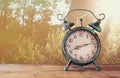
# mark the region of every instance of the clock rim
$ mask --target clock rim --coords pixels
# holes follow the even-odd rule
[[[85,27],[77,27],[75,28],[74,28],[67,32],[62,41],[62,52],[63,54],[67,59],[68,60],[77,65],[81,65],[82,66],[87,65],[95,61],[95,59],[96,61],[98,57],[99,57],[101,49],[101,42],[98,36],[95,31],[89,28]],[[98,46],[97,45],[97,50],[96,54],[91,58],[93,59],[91,59],[87,62],[80,62],[75,60],[70,56],[68,55],[66,50],[65,45],[66,41],[70,34],[78,30],[85,30],[91,33],[91,35],[92,33],[95,38],[96,38]]]

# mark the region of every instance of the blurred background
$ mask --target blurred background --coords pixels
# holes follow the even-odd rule
[[[98,15],[101,13],[105,13],[106,17],[105,20],[102,21],[101,25],[102,31],[101,33],[97,33],[99,36],[101,40],[102,46],[102,50],[100,55],[97,61],[100,64],[120,64],[120,51],[119,53],[120,47],[120,21],[119,23],[120,17],[120,9],[118,9],[118,8],[120,1],[118,0],[66,0],[0,0],[0,63],[3,64],[10,64],[8,63],[21,64],[66,64],[67,62],[66,58],[63,55],[61,49],[61,42],[66,32],[61,32],[62,26],[62,21],[57,20],[57,14],[63,14],[63,18],[67,13],[70,9],[82,8],[87,9],[88,9],[94,12],[97,17],[102,18]],[[96,21],[92,15],[86,12],[81,12],[77,11],[72,13],[68,16],[67,20],[75,23],[74,27],[79,26],[79,19],[83,17],[83,25],[88,27],[88,23]]]

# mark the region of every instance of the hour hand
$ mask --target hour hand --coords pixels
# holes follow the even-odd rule
[[[74,49],[78,50],[79,48],[79,46],[76,46]]]
[[[76,47],[73,49],[71,50],[77,50],[81,47],[78,46],[74,46]]]

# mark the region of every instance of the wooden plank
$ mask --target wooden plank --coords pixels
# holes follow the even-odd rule
[[[34,65],[30,64],[1,64],[0,67],[0,78],[120,78],[120,65],[100,65],[100,66],[102,70],[100,71],[96,71],[94,66],[93,65],[89,65],[84,67],[74,66],[75,65],[70,66],[69,71],[65,71],[63,70],[64,66],[65,65],[40,65],[32,64]]]

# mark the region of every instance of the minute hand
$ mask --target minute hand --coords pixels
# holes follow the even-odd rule
[[[92,44],[90,43],[86,44],[85,44],[78,46],[81,47],[82,47]]]

